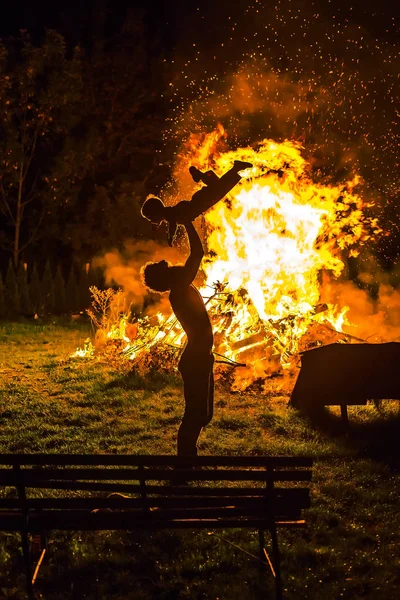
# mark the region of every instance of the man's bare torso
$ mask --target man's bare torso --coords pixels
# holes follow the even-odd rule
[[[181,286],[177,285],[172,287],[169,297],[172,309],[187,335],[188,339],[188,348],[195,352],[204,353],[208,353],[212,351],[213,343],[213,335],[211,323],[203,300],[198,290],[191,284],[188,286]]]

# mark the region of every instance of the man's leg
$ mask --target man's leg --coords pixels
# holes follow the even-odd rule
[[[178,431],[177,452],[178,456],[197,456],[197,441],[201,431],[202,426],[184,417]]]
[[[205,425],[209,424],[213,417],[214,407],[214,374],[212,370],[209,376],[209,383],[208,404],[208,410],[207,421]]]
[[[178,433],[178,455],[189,456],[197,455],[197,441],[203,426],[207,425],[211,421],[213,413],[213,373],[209,371],[197,373],[192,371],[182,375],[184,383],[185,411]],[[210,390],[212,393],[210,397]]]

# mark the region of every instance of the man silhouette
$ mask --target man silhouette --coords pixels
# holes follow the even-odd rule
[[[154,223],[159,223],[165,220],[168,224],[168,242],[171,247],[172,245],[177,227],[177,223],[192,221],[201,214],[206,211],[224,197],[241,179],[239,172],[252,167],[252,163],[241,161],[234,161],[233,166],[225,173],[220,178],[211,170],[203,172],[192,165],[189,169],[193,179],[197,183],[202,181],[205,185],[194,193],[190,201],[183,200],[172,206],[165,206],[160,198],[153,196],[149,196],[145,201],[140,212],[145,218]]]
[[[190,254],[184,265],[172,266],[165,260],[155,263],[147,263],[144,267],[142,272],[145,285],[152,290],[160,292],[169,291],[169,299],[173,310],[187,335],[187,342],[178,366],[184,386],[185,412],[178,433],[178,455],[185,456],[197,455],[197,441],[202,428],[211,421],[213,414],[214,386],[213,369],[214,358],[212,353],[213,341],[212,326],[203,299],[193,283],[199,269],[204,252],[200,238],[192,222],[188,221],[184,225],[188,236],[190,247]]]

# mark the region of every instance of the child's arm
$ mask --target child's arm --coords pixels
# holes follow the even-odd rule
[[[177,222],[175,206],[165,207],[164,212],[164,220],[167,224],[167,228],[168,246],[172,247],[175,236],[177,229]]]
[[[191,202],[187,201],[182,201],[177,204],[173,206],[165,208],[165,215],[164,219],[167,221],[168,227],[168,244],[172,247],[176,232],[178,223],[183,224],[196,218],[197,214],[192,215],[193,211],[191,208]]]

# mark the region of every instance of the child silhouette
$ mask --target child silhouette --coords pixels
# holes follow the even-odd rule
[[[178,223],[185,223],[190,222],[206,211],[225,196],[241,179],[240,171],[253,167],[252,163],[240,161],[234,161],[233,167],[219,178],[212,170],[203,172],[192,165],[189,169],[193,179],[197,183],[201,181],[206,185],[194,193],[190,201],[183,200],[173,206],[165,206],[160,198],[153,196],[148,197],[142,206],[141,213],[144,217],[153,223],[159,223],[166,220],[168,227],[168,244],[172,246]]]

